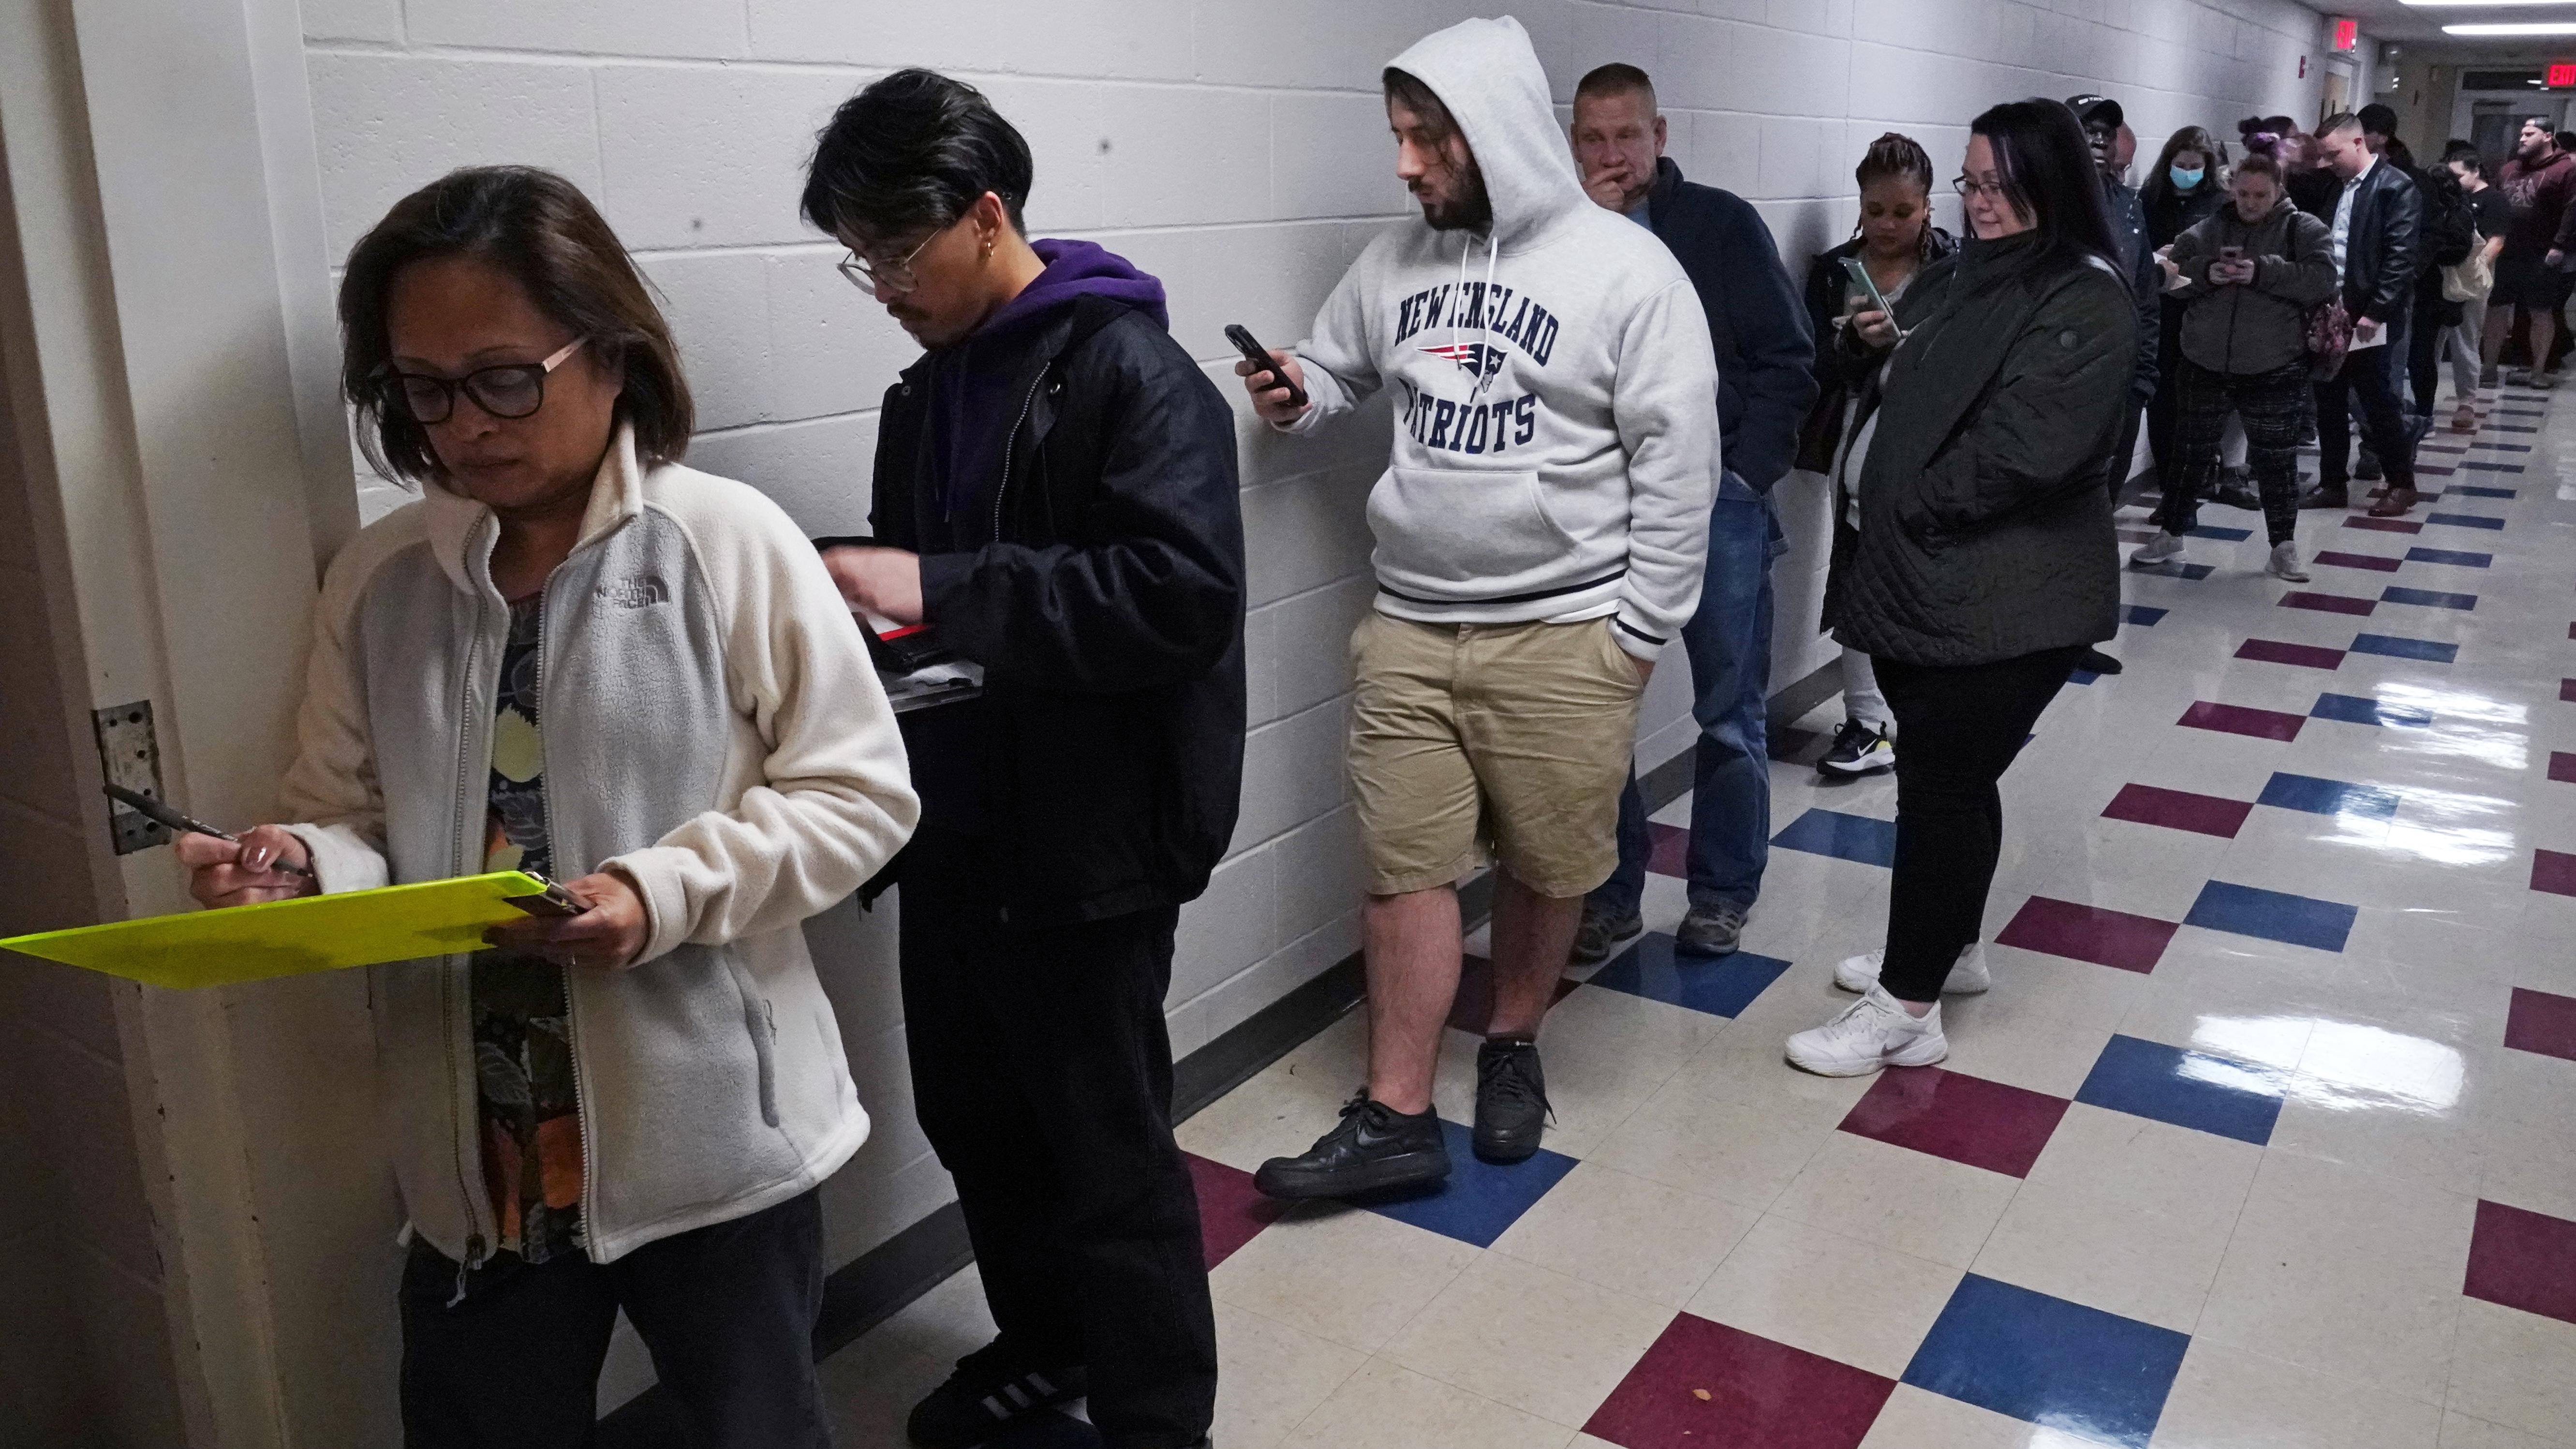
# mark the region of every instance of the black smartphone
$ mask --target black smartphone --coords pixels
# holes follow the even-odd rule
[[[1309,400],[1303,390],[1290,380],[1269,353],[1248,330],[1239,324],[1228,324],[1225,329],[1226,336],[1239,350],[1246,359],[1258,367],[1267,370],[1276,382],[1288,390],[1291,406],[1303,408]]]

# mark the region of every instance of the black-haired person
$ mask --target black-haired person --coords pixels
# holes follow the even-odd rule
[[[2302,499],[2302,507],[2347,507],[2352,410],[2356,402],[2388,483],[2386,494],[2371,510],[2376,516],[2399,516],[2420,501],[2413,486],[2412,444],[2398,396],[2421,256],[2422,199],[2418,187],[2398,167],[2369,151],[2358,118],[2343,113],[2320,125],[2316,137],[2330,165],[2346,184],[2330,225],[2344,309],[2353,322],[2352,345],[2335,374],[2315,385],[2320,435],[2319,483]]]
[[[564,876],[587,913],[502,927],[492,950],[375,968],[370,991],[395,1177],[412,1234],[400,1294],[403,1441],[417,1449],[590,1445],[600,1369],[621,1308],[703,1444],[732,1449],[822,1449],[828,1440],[811,1348],[825,1265],[817,1187],[861,1146],[870,1129],[798,923],[855,891],[902,846],[917,813],[892,715],[844,603],[787,515],[753,489],[680,466],[693,415],[675,348],[641,276],[591,204],[562,177],[519,167],[458,170],[399,202],[350,252],[339,294],[345,387],[369,460],[422,495],[362,531],[330,565],[283,804],[297,824],[179,841],[198,899],[217,906],[518,868]]]
[[[1645,224],[1684,267],[1708,321],[1718,372],[1717,410],[1723,470],[1709,525],[1707,558],[1698,606],[1680,632],[1690,664],[1697,739],[1686,860],[1687,909],[1674,934],[1681,950],[1702,957],[1733,953],[1762,886],[1770,833],[1770,764],[1766,737],[1773,621],[1772,560],[1787,547],[1770,492],[1792,464],[1800,421],[1814,395],[1812,333],[1770,231],[1754,207],[1729,192],[1687,181],[1663,149],[1665,126],[1645,71],[1613,63],[1590,71],[1577,85],[1570,134],[1580,176],[1595,203]],[[1614,941],[1642,930],[1640,907],[1652,849],[1646,808],[1633,774],[1619,798],[1619,868],[1587,898],[1571,959],[1579,963],[1604,959]]]
[[[897,866],[905,1028],[919,1122],[954,1181],[998,1335],[915,1407],[908,1426],[914,1443],[958,1449],[998,1436],[1018,1417],[1087,1392],[1090,1419],[1111,1449],[1174,1449],[1203,1442],[1213,1413],[1217,1363],[1195,1192],[1171,1125],[1172,1058],[1164,1017],[1179,908],[1202,892],[1234,829],[1245,735],[1244,561],[1233,417],[1220,392],[1168,332],[1161,283],[1091,243],[1027,239],[1021,217],[1034,177],[1026,140],[976,89],[925,70],[900,70],[847,100],[818,138],[801,204],[806,218],[851,249],[843,270],[927,350],[886,392],[875,457],[871,541],[828,546],[824,557],[851,602],[904,625],[922,621],[985,674],[982,697],[903,717],[924,805],[920,832]]]
[[[2450,269],[2450,284],[2461,293],[2459,321],[2448,334],[2456,406],[2448,427],[2462,433],[2474,432],[2479,422],[2474,402],[2480,388],[2491,383],[2482,368],[2482,343],[2486,315],[2497,262],[2515,218],[2501,188],[2489,183],[2487,161],[2471,141],[2454,141],[2446,150],[2442,163],[2458,180],[2470,208],[2479,240],[2471,261]]]
[[[1839,639],[1870,652],[1900,728],[1896,851],[1884,949],[1840,962],[1835,983],[1863,996],[1825,1025],[1790,1037],[1785,1052],[1792,1065],[1827,1075],[1860,1075],[1887,1065],[1929,1065],[1946,1057],[1939,997],[1989,986],[1978,940],[2002,838],[1999,778],[2088,645],[2115,632],[2119,590],[2115,532],[2100,465],[2134,393],[2136,312],[2103,210],[2101,179],[2071,112],[2057,101],[2034,99],[1994,107],[1974,120],[1960,187],[1972,233],[1957,257],[1926,266],[1892,317],[1864,312],[1844,330],[1848,345],[1894,347],[1848,449],[1858,473],[1861,522],[1833,563],[1827,603]]]
[[[2230,158],[2224,144],[2202,127],[2188,125],[2171,134],[2139,192],[2150,247],[2160,256],[2189,227],[2219,211],[2229,196],[2224,174]],[[2160,298],[2156,361],[2157,385],[2147,409],[2147,432],[2160,492],[2171,492],[2177,476],[2176,420],[2178,416],[2176,374],[2181,356],[2179,345],[2180,305],[2169,294]]]
[[[1820,393],[1801,432],[1799,465],[1831,478],[1835,530],[1858,527],[1857,476],[1839,467],[1865,392],[1885,357],[1883,351],[1837,345],[1852,316],[1876,307],[1868,291],[1850,278],[1843,262],[1859,259],[1879,294],[1892,305],[1900,300],[1926,265],[1953,255],[1959,243],[1931,218],[1932,162],[1921,146],[1911,138],[1891,131],[1874,140],[1854,171],[1861,207],[1854,237],[1812,259],[1804,292],[1812,334],[1819,339],[1814,366]],[[1846,719],[1817,765],[1821,775],[1853,778],[1895,768],[1894,722],[1868,653],[1847,644],[1842,646],[1840,664]]]
[[[2294,537],[2299,508],[2296,451],[2302,399],[2310,390],[2311,374],[2306,342],[2308,312],[2333,297],[2337,287],[2329,228],[2288,202],[2277,161],[2258,152],[2239,162],[2231,182],[2232,206],[2186,230],[2174,243],[2168,261],[2183,285],[2168,292],[2180,308],[2176,477],[2154,516],[2162,533],[2130,556],[2131,568],[2150,569],[2180,566],[2201,498],[2218,472],[2225,420],[2231,412],[2241,415],[2271,545],[2267,572],[2290,582],[2307,582]]]
[[[2105,217],[2115,245],[2111,257],[2128,283],[2136,316],[2135,336],[2138,349],[2130,405],[2119,432],[2106,449],[2102,471],[2106,493],[2116,504],[2126,494],[2145,411],[2156,391],[2162,314],[2161,277],[2139,193],[2122,180],[2128,165],[2120,154],[2121,138],[2126,131],[2123,109],[2117,101],[2091,94],[2072,97],[2065,103],[2079,122],[2097,168]],[[2085,650],[2082,666],[2095,673],[2120,673],[2121,662],[2096,647]]]
[[[2448,295],[2446,277],[2471,258],[2480,246],[2476,209],[2454,171],[2447,166],[2414,169],[2402,143],[2392,140],[2382,159],[2403,165],[2418,187],[2423,209],[2422,250],[2409,333],[2406,371],[2413,404],[2409,425],[2410,438],[2418,442],[2432,426],[2438,395],[2440,350],[2445,338],[2458,328],[2464,316],[2463,303]]]
[[[2495,262],[2482,351],[2488,375],[2493,373],[2519,313],[2527,320],[2530,366],[2507,375],[2506,382],[2545,388],[2555,384],[2545,367],[2559,328],[2560,313],[2576,280],[2562,266],[2576,247],[2576,156],[2558,147],[2546,118],[2534,116],[2523,122],[2513,155],[2505,161],[2496,182],[2513,211],[2515,221]]]

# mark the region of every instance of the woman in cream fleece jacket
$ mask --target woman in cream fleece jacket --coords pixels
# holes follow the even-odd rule
[[[601,1355],[622,1306],[709,1443],[822,1446],[809,1340],[822,1279],[817,1185],[855,1152],[869,1130],[799,926],[870,878],[908,838],[918,813],[895,723],[849,612],[798,528],[755,490],[678,466],[691,415],[670,335],[616,238],[575,187],[542,171],[458,171],[400,203],[352,252],[341,294],[347,388],[378,466],[421,484],[422,498],[367,528],[334,562],[323,592],[295,763],[282,794],[294,823],[186,846],[200,898],[217,905],[518,867],[551,871],[590,906],[581,916],[509,926],[482,953],[375,968],[371,992],[394,1166],[413,1234],[402,1298],[406,1440],[413,1445],[585,1443]]]

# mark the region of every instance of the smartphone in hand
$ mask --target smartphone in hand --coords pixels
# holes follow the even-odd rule
[[[1252,334],[1240,324],[1228,324],[1225,329],[1226,336],[1253,365],[1268,372],[1274,383],[1287,389],[1291,407],[1302,408],[1307,405],[1308,399],[1302,388],[1297,386]]]

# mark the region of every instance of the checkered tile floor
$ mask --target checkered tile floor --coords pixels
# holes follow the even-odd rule
[[[1507,1169],[1478,1163],[1452,1124],[1456,1176],[1427,1197],[1282,1210],[1251,1191],[1250,1169],[1310,1142],[1363,1074],[1365,1022],[1350,1016],[1183,1126],[1201,1191],[1225,1363],[1217,1441],[1226,1448],[1990,1449],[2026,1445],[2572,1449],[2576,1433],[2576,792],[2576,435],[2539,394],[2507,391],[2472,436],[2437,431],[2424,461],[2445,496],[2408,520],[2305,514],[2318,581],[2294,590],[2263,577],[2260,518],[2212,505],[2185,569],[2128,577],[2123,676],[2079,679],[2048,712],[2007,782],[2007,854],[1987,912],[1994,991],[1949,1003],[1946,1064],[1837,1082],[1785,1067],[1781,1039],[1833,1012],[1832,963],[1881,943],[1894,831],[1892,782],[1821,785],[1804,762],[1775,765],[1774,854],[1743,954],[1715,962],[1674,955],[1684,802],[1660,814],[1646,935],[1568,989],[1541,1037],[1557,1116],[1540,1156]],[[844,1445],[897,1444],[901,1408],[991,1331],[968,1271],[831,1361]],[[1473,1036],[1452,1030],[1436,1100],[1453,1124],[1472,1114]],[[1097,1442],[1066,1418],[1011,1444]]]

